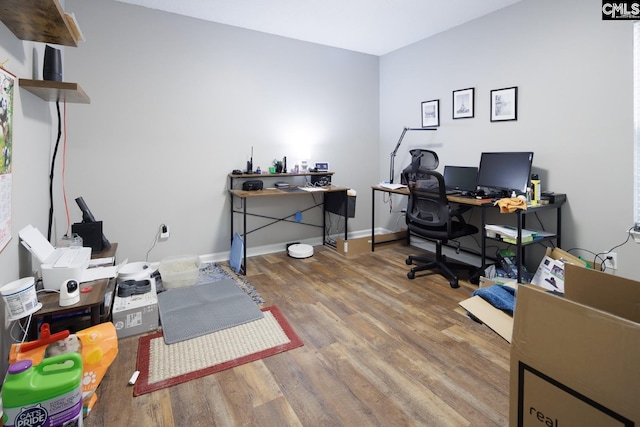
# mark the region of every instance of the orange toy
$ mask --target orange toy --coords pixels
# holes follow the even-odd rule
[[[68,330],[51,335],[49,325],[45,323],[41,327],[41,338],[37,340],[20,344],[12,344],[9,356],[9,364],[24,360],[31,360],[34,366],[40,363],[44,358],[72,351],[76,351],[81,354],[83,363],[83,372],[82,383],[83,399],[85,403],[92,396],[118,352],[118,342],[115,327],[111,322],[105,322],[80,331],[75,334],[70,334]]]

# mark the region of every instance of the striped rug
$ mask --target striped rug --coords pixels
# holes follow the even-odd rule
[[[137,369],[140,373],[134,387],[134,397],[185,382],[286,351],[304,345],[277,307],[272,306],[263,308],[264,318],[199,337],[167,345],[164,340],[161,332],[140,337],[137,360]]]

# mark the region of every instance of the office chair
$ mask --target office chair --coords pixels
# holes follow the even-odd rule
[[[404,174],[409,173],[414,175],[420,170],[435,170],[439,164],[439,159],[437,153],[433,151],[424,149],[413,149],[409,151],[411,158],[411,163],[402,171],[401,178],[401,183],[405,185],[409,183],[405,181],[406,175]]]
[[[406,260],[406,265],[411,265],[417,260],[420,264],[412,268],[407,274],[408,279],[415,279],[415,272],[427,270],[438,269],[443,276],[447,277],[452,288],[459,288],[457,276],[446,262],[446,256],[442,254],[442,245],[451,240],[478,233],[478,228],[466,223],[459,210],[455,210],[450,207],[446,194],[444,179],[440,173],[424,168],[419,168],[417,172],[404,172],[404,178],[409,185],[410,193],[407,206],[406,219],[409,233],[430,241],[434,242],[436,246],[436,256],[433,260],[418,256],[410,255]]]

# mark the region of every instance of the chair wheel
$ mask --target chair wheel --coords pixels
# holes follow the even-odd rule
[[[405,262],[407,265],[411,265],[413,261],[412,260],[411,258],[407,258],[405,261]]]
[[[451,288],[459,288],[458,280],[456,279],[454,279],[450,281],[450,284]]]
[[[407,277],[410,279],[414,279],[415,277],[415,273],[412,271],[411,271],[407,273]]]

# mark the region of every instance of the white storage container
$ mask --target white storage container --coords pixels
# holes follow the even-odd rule
[[[199,277],[199,272],[201,263],[200,258],[196,255],[182,255],[169,257],[162,259],[159,266],[159,272],[165,289],[178,288],[194,285],[197,281]]]

